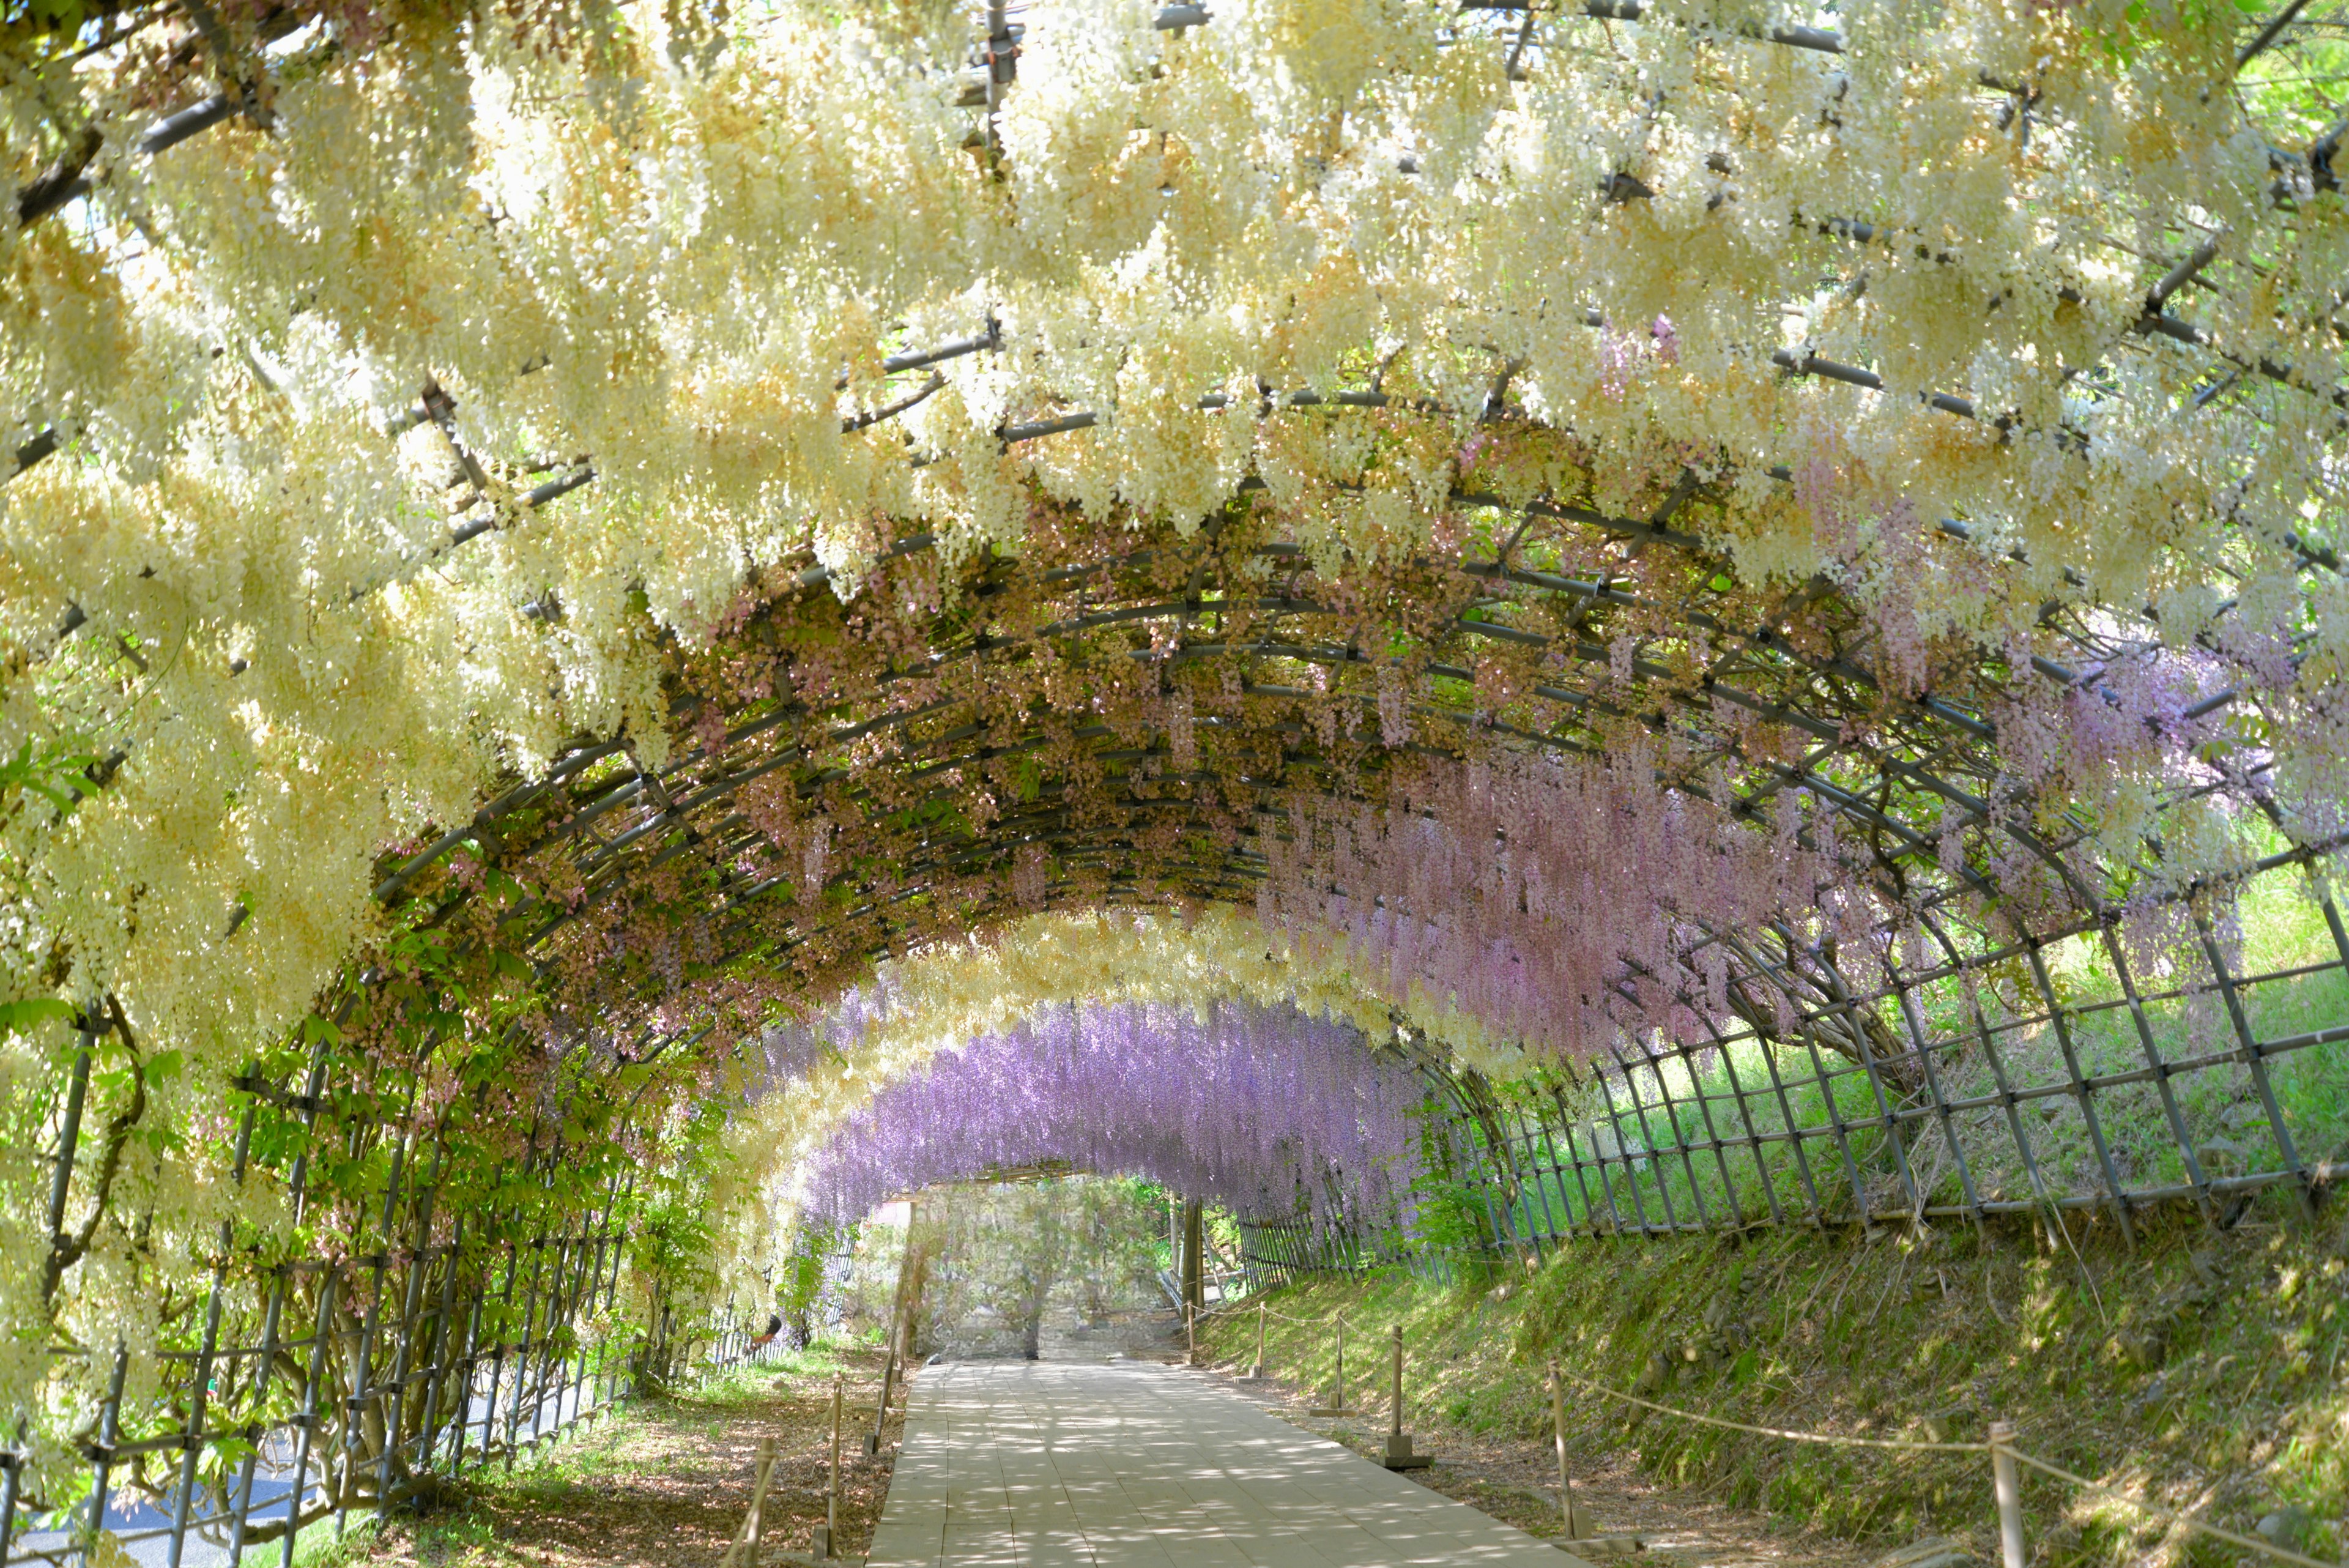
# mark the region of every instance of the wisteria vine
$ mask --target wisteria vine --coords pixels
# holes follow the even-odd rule
[[[1373,1052],[1359,1031],[1288,1010],[1216,1002],[1200,1010],[1161,1004],[1049,1007],[1019,1025],[945,1052],[843,1119],[802,1173],[808,1211],[840,1222],[858,1220],[891,1193],[1053,1161],[1096,1173],[1138,1175],[1253,1217],[1396,1217],[1420,1170],[1414,1113],[1423,1087],[1400,1056]]]

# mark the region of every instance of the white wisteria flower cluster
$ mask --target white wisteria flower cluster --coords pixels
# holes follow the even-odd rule
[[[620,740],[637,768],[660,766],[692,706],[670,685],[680,657],[722,649],[747,586],[814,565],[852,601],[885,551],[925,535],[949,568],[1019,553],[1047,507],[1119,542],[1153,528],[1188,537],[1245,493],[1317,564],[1411,562],[1474,504],[1550,503],[1669,522],[1754,583],[1820,582],[1882,612],[1873,661],[1898,671],[1935,638],[2023,649],[2052,603],[2154,613],[2159,639],[2256,665],[2267,783],[2288,826],[2343,797],[2349,600],[2329,546],[2342,507],[2341,297],[2349,238],[2327,151],[2232,86],[2239,29],[2228,8],[2116,0],[1860,0],[1832,17],[1752,0],[1660,0],[1624,23],[1557,5],[1489,14],[1444,0],[1241,0],[1164,14],[1139,0],[1039,2],[994,36],[981,13],[779,1],[729,16],[648,3],[545,14],[541,30],[488,7],[323,15],[283,37],[238,22],[187,56],[234,114],[160,147],[157,82],[133,45],[15,61],[0,77],[0,155],[25,192],[67,162],[78,193],[0,237],[0,429],[16,466],[0,501],[0,1001],[119,1002],[141,1038],[215,1086],[383,933],[378,864],[583,738]],[[833,1115],[939,1037],[1076,994],[1162,999],[1099,945],[1071,956],[1041,940],[934,968],[873,1062],[806,1090],[806,1116]],[[1254,969],[1260,935],[1216,918],[1133,968],[1350,1017],[1341,981]],[[11,1026],[5,1112],[36,1147],[67,1024],[51,1008]],[[202,1160],[142,1157],[183,1253],[212,1222]],[[1,1230],[0,1291],[38,1279],[46,1236]],[[16,1153],[8,1192],[37,1192],[36,1158]],[[742,1137],[802,1148],[802,1131],[763,1125]]]

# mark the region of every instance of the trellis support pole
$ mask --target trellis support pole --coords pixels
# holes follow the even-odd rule
[[[1988,1436],[1999,1521],[2002,1568],[2026,1568],[2026,1556],[2021,1511],[2018,1469],[2012,1446],[2014,1431],[2011,1423],[1997,1420],[1989,1426]]]

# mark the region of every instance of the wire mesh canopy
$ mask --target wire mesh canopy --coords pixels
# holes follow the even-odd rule
[[[2043,937],[2332,846],[2340,829],[2330,507],[2341,402],[2333,301],[2298,289],[2335,243],[2322,18],[1941,17],[1654,12],[1365,6],[1349,20],[1263,7],[906,14],[863,34],[793,13],[630,23],[651,99],[548,111],[531,94],[592,66],[296,9],[202,26],[161,58],[123,12],[46,64],[93,127],[41,167],[26,124],[21,263],[88,307],[23,331],[16,516],[59,543],[23,545],[15,599],[34,693],[73,705],[25,737],[98,753],[94,788],[129,795],[122,830],[178,810],[156,722],[308,731],[324,801],[188,844],[223,908],[155,911],[183,948],[288,921],[253,840],[381,832],[424,814],[453,822],[423,853],[383,862],[376,898],[395,903],[459,846],[536,875],[497,930],[552,962],[635,910],[689,905],[694,965],[779,955],[812,981],[993,906],[1178,893],[1245,898],[1288,795],[1373,799],[1398,756],[1636,748],[1668,788],[1760,821],[1789,793],[1838,830],[1828,863],[1901,919]],[[212,503],[251,504],[212,464],[303,476],[284,514],[348,505],[367,409],[389,419],[375,444],[447,524],[404,510],[236,539],[312,563],[286,602],[194,577]],[[467,769],[363,720],[333,680],[434,674],[510,691],[471,709],[532,774],[470,814],[435,811]],[[272,616],[340,596],[346,636],[451,634],[454,667],[273,669]],[[470,127],[440,126],[348,63],[371,56],[471,81]],[[1833,984],[1768,934],[1714,932],[1739,972],[1817,1002]],[[783,145],[835,67],[894,95],[867,124]],[[38,842],[27,853],[54,950],[105,950]],[[174,351],[222,366],[172,420],[125,409]],[[228,86],[129,139],[111,133],[204,57]],[[60,379],[100,326],[142,347],[98,388]],[[398,188],[421,155],[448,147],[490,193]],[[733,225],[791,213],[817,223],[744,262]],[[316,163],[363,126],[388,151],[355,180]],[[619,237],[689,259],[584,264]],[[402,786],[339,772],[428,751]],[[782,95],[749,131],[689,121]],[[562,742],[548,722],[572,711],[621,737]],[[280,211],[232,221],[219,207],[274,187]],[[332,366],[364,388],[334,408],[311,383]],[[627,269],[705,275],[640,297]],[[655,372],[596,359],[634,332]],[[387,298],[386,272],[455,298]],[[2118,143],[2129,127],[2168,137],[2158,159]],[[430,352],[419,398],[385,392]],[[789,199],[739,173],[763,154]],[[517,170],[539,134],[556,171]],[[592,430],[613,450],[549,457]],[[810,297],[843,345],[810,337]]]

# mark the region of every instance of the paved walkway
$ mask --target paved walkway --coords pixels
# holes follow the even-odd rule
[[[1267,1414],[1257,1405],[1181,1368],[1142,1363],[967,1362],[928,1367],[915,1380],[905,1440],[870,1556],[871,1568],[1003,1566],[1007,1568],[1375,1568],[1434,1563],[1584,1568],[1576,1558]]]

